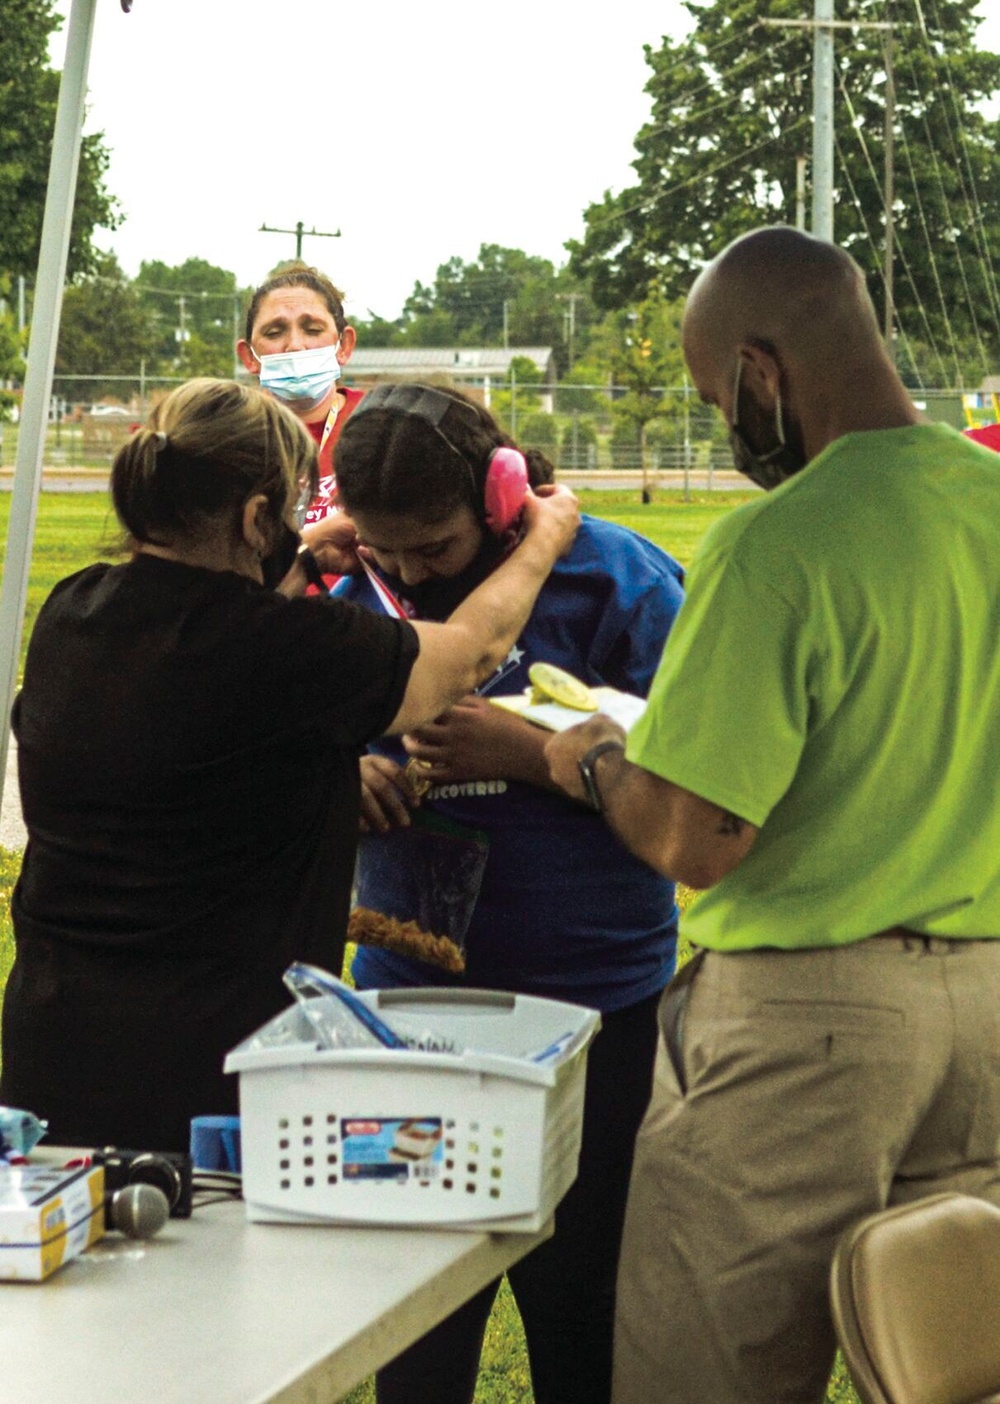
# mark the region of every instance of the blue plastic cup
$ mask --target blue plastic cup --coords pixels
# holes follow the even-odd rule
[[[191,1120],[190,1152],[194,1169],[241,1173],[240,1117],[236,1116],[216,1116],[197,1116]]]

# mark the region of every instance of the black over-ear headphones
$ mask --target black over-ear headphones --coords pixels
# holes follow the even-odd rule
[[[516,449],[503,445],[495,447],[484,462],[475,465],[450,439],[444,426],[450,414],[474,413],[471,407],[440,391],[422,385],[404,383],[377,385],[367,392],[352,413],[348,425],[366,412],[380,410],[416,417],[432,428],[452,451],[468,464],[484,523],[491,532],[500,535],[509,529],[517,519],[529,488],[527,466],[524,456]]]

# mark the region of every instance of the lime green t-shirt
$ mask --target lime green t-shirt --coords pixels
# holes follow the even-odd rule
[[[923,425],[843,436],[775,492],[736,509],[708,532],[688,577],[688,592],[652,687],[647,711],[628,736],[627,758],[759,826],[756,843],[741,864],[694,903],[684,927],[692,942],[714,949],[801,948],[849,943],[895,925],[944,936],[1000,936],[1000,458],[944,425]]]

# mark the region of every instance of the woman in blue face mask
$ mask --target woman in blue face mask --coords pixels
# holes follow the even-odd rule
[[[306,526],[324,519],[335,506],[334,447],[343,425],[363,393],[340,384],[341,370],[351,357],[357,336],[346,320],[341,293],[321,272],[304,264],[293,264],[256,288],[247,311],[245,337],[238,342],[237,352],[245,368],[259,379],[261,388],[286,404],[301,421],[317,444],[319,455],[319,486],[306,514]]]

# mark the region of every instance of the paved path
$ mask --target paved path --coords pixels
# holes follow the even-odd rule
[[[17,751],[15,739],[11,736],[9,744],[6,772],[0,816],[0,846],[10,850],[23,849],[26,842],[26,833],[21,812],[19,792],[17,782]]]

